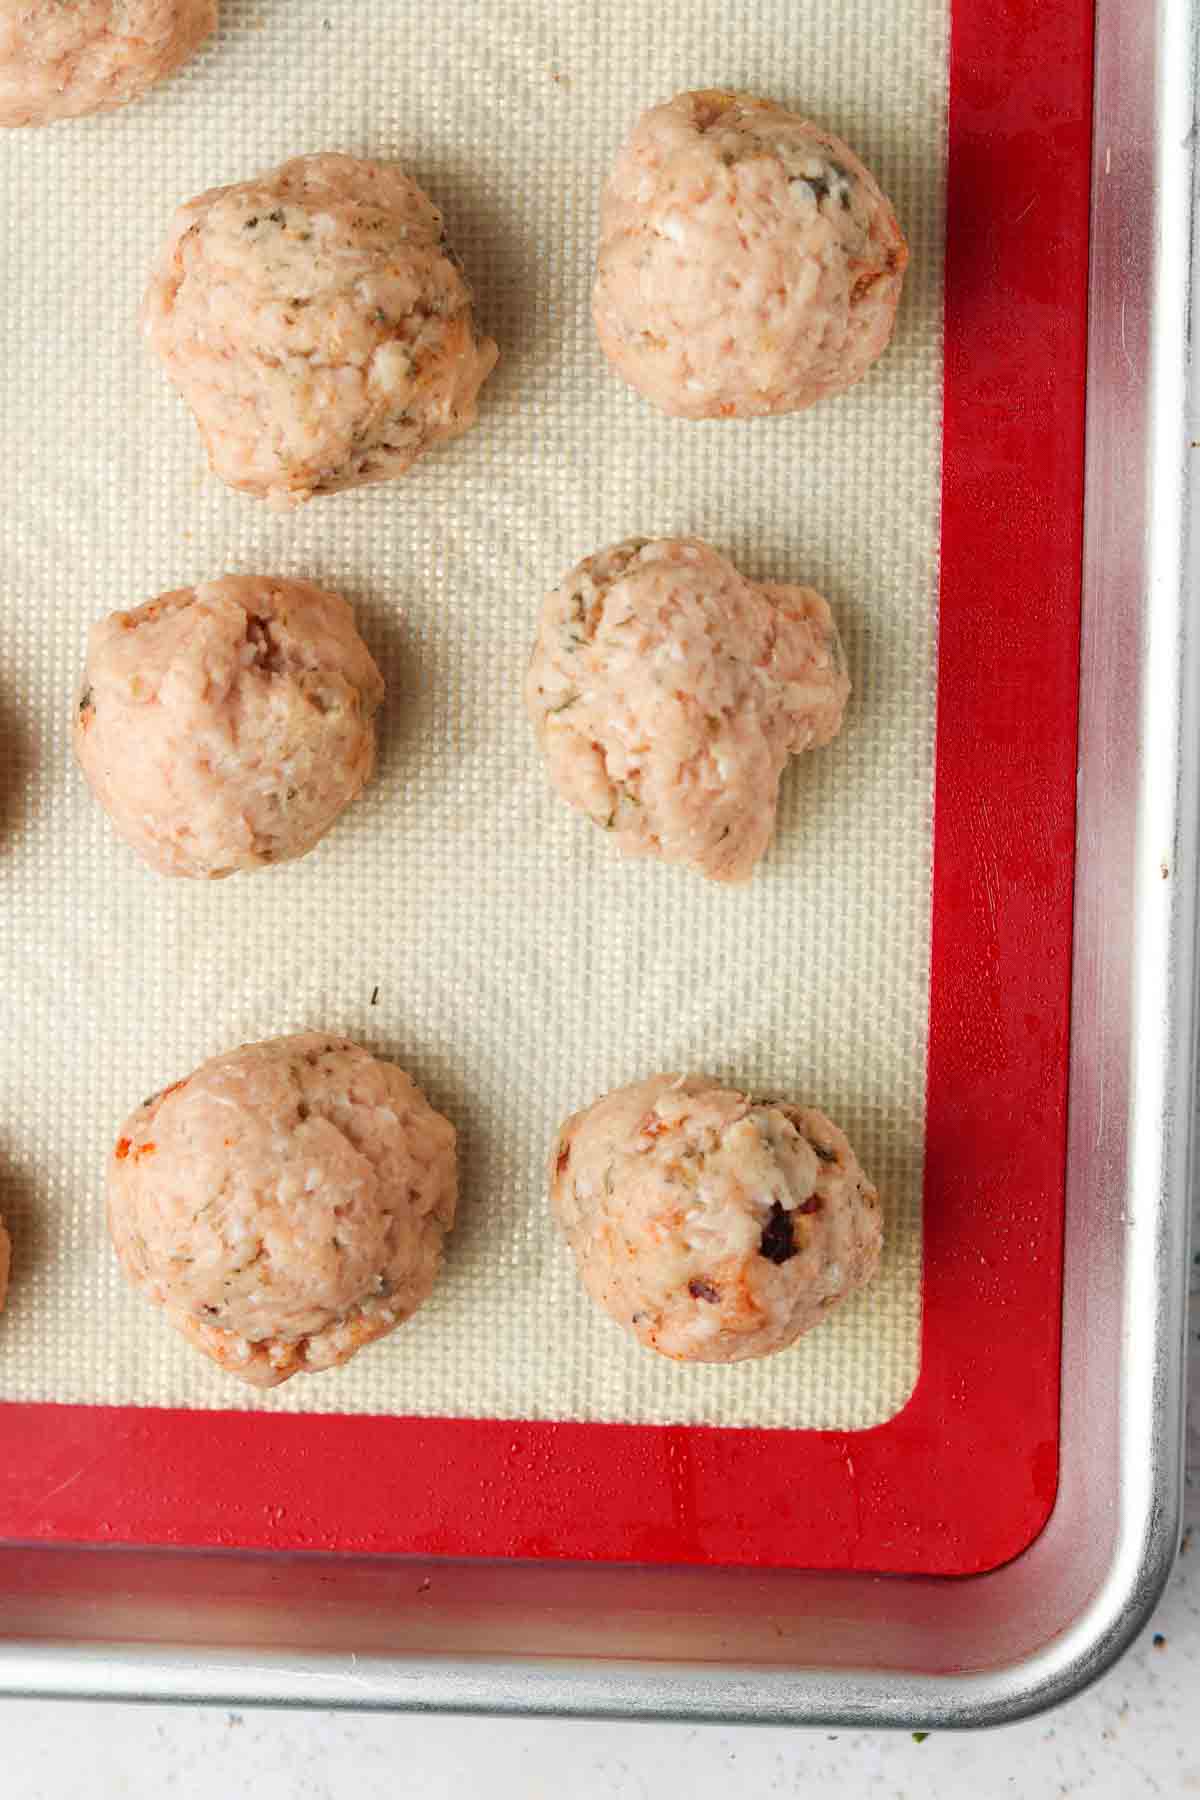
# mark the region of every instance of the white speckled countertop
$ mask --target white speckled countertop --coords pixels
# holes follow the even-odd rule
[[[910,1734],[492,1720],[0,1700],[1,1800],[156,1800],[163,1795],[216,1800],[474,1800],[648,1800],[680,1792],[692,1800],[832,1795],[849,1800],[1052,1800],[1065,1795],[1097,1800],[1183,1799],[1200,1789],[1200,1251],[1193,1255],[1186,1525],[1182,1554],[1157,1615],[1124,1659],[1089,1692],[1043,1718],[992,1732],[931,1734],[918,1744]]]

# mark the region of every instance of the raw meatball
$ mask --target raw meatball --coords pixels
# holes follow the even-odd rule
[[[843,1134],[820,1111],[781,1101],[759,1102],[699,1077],[659,1075],[616,1091],[564,1123],[551,1160],[551,1203],[590,1296],[645,1346],[679,1361],[728,1362],[764,1356],[788,1346],[876,1273],[882,1240],[879,1200]]]
[[[212,32],[217,20],[217,0],[43,0],[0,0],[0,126],[42,125],[55,120],[119,108],[180,67]]]
[[[74,749],[87,780],[122,837],[155,869],[172,876],[216,878],[303,856],[362,789],[374,766],[374,713],[382,700],[384,683],[343,598],[304,581],[228,575],[103,619],[91,632],[83,685],[74,720]]]
[[[754,416],[798,411],[859,382],[889,342],[909,253],[892,208],[863,164],[841,139],[769,101],[731,92],[685,93],[643,115],[620,153],[604,194],[593,310],[601,345],[619,374],[664,413],[694,419]]]
[[[212,1060],[140,1106],[125,1124],[108,1162],[108,1226],[125,1275],[141,1293],[164,1307],[169,1322],[224,1369],[259,1388],[336,1366],[407,1319],[428,1298],[441,1264],[444,1236],[453,1223],[456,1199],[455,1131],[401,1070],[344,1039],[309,1033],[245,1046]]]
[[[397,167],[330,153],[298,158],[253,181],[207,192],[178,209],[143,303],[143,325],[172,382],[192,407],[214,471],[232,487],[283,508],[323,494],[397,478],[436,443],[462,435],[475,421],[478,391],[497,361],[496,345],[475,332],[469,290],[445,239],[441,214],[419,187]]]
[[[684,864],[717,881],[739,881],[750,875],[773,834],[780,777],[789,755],[830,741],[839,730],[850,687],[839,638],[827,602],[808,587],[753,585],[718,551],[697,539],[632,539],[582,561],[546,600],[526,685],[526,700],[555,786],[564,799],[606,828],[621,851]]]

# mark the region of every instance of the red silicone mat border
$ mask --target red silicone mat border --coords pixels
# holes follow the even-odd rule
[[[749,1564],[959,1574],[995,1566],[1027,1546],[1046,1520],[1057,1486],[1059,1344],[1078,667],[1092,44],[1092,0],[957,0],[951,37],[942,569],[921,1379],[907,1408],[884,1426],[857,1434],[250,1414],[19,1405],[0,1406],[0,1531],[7,1539]]]

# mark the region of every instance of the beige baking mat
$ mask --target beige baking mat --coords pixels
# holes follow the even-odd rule
[[[663,0],[450,0],[224,0],[221,32],[186,74],[122,116],[0,138],[0,411],[4,473],[0,520],[0,1201],[13,1226],[16,1279],[0,1331],[0,1399],[848,1428],[880,1422],[902,1406],[917,1376],[935,645],[946,0],[843,6],[836,0]],[[102,1224],[104,1151],[129,1106],[220,1048],[305,1026],[343,1031],[402,1061],[461,1129],[462,1217],[437,1294],[415,1321],[340,1372],[254,1396],[198,1359],[119,1279]],[[480,428],[393,487],[326,500],[281,519],[209,478],[189,418],[141,347],[134,318],[145,271],[179,199],[321,147],[400,159],[442,205],[503,361],[484,393]],[[604,371],[586,314],[597,192],[619,141],[640,109],[680,88],[715,84],[766,92],[834,126],[876,167],[910,236],[914,255],[895,348],[861,389],[800,418],[708,426],[661,420]],[[548,792],[519,700],[539,596],[581,555],[630,533],[702,533],[758,577],[813,582],[835,603],[857,690],[842,740],[788,773],[778,843],[752,885],[724,892],[683,871],[617,862],[603,836]],[[88,623],[100,614],[226,570],[304,574],[345,590],[389,682],[381,771],[368,796],[306,862],[209,887],[145,874],[91,803],[69,757],[69,716]],[[786,1355],[731,1369],[681,1369],[638,1349],[586,1302],[544,1207],[543,1153],[560,1117],[615,1084],[663,1067],[691,1068],[818,1103],[844,1124],[885,1197],[887,1254],[876,1285]]]

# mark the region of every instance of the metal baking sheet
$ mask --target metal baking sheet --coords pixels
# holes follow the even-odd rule
[[[1097,16],[1087,481],[1073,995],[1058,1487],[1050,1520],[1023,1554],[978,1578],[879,1582],[864,1574],[413,1559],[24,1551],[0,1555],[4,1599],[0,1679],[13,1691],[102,1692],[377,1705],[843,1722],[973,1724],[1014,1717],[1064,1696],[1099,1671],[1141,1625],[1171,1565],[1178,1522],[1188,1185],[1192,1176],[1197,675],[1184,583],[1198,572],[1188,536],[1188,426],[1196,416],[1187,335],[1195,111],[1195,12],[1184,0],[1134,10],[1101,0]],[[1063,43],[1079,51],[1082,10],[1012,2],[995,13],[959,6],[952,53],[950,245],[971,220],[977,278],[995,279],[1013,212],[995,152],[1003,128],[1023,133],[1024,167],[1071,81]],[[992,485],[981,482],[976,498],[984,521]],[[995,26],[1013,61],[997,64]]]

